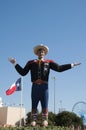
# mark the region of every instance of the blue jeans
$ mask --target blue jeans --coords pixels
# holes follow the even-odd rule
[[[31,99],[32,97],[32,109],[38,110],[37,109],[37,107],[40,100],[42,109],[43,110],[44,109],[48,109],[48,84],[44,83],[45,84],[40,84],[40,85],[33,83],[32,86]]]

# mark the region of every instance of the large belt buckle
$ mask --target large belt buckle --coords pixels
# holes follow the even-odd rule
[[[36,83],[39,85],[43,84],[43,82],[41,81]]]
[[[41,85],[43,83],[38,83],[36,84]]]

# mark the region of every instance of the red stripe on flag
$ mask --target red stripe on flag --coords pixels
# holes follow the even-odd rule
[[[10,88],[6,91],[6,95],[10,95],[16,91],[16,87],[15,83],[13,84],[12,84]]]

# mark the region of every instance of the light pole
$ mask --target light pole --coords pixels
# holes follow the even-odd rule
[[[54,115],[55,113],[55,100],[56,94],[55,96],[56,87],[55,89],[56,85],[56,82],[55,84],[56,79],[55,75],[53,78],[54,82]]]
[[[60,100],[60,105],[59,112],[62,112],[62,100]]]

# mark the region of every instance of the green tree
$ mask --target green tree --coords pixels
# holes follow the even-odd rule
[[[82,119],[75,114],[76,113],[66,111],[62,111],[64,112],[61,112],[57,114],[55,114],[51,112],[49,112],[48,121],[50,126],[58,126],[71,127],[78,128],[76,127],[81,127],[83,130],[83,125],[84,127]],[[26,125],[30,125],[31,121],[31,112],[29,112],[28,114],[27,112]],[[42,113],[38,113],[37,124],[41,125],[42,117]]]
[[[55,124],[55,116],[56,116],[53,112],[49,112],[48,120],[49,124],[50,125],[54,126]]]
[[[76,113],[65,111],[62,112],[57,114],[55,118],[55,125],[59,126],[72,127],[76,128],[79,127],[83,128],[84,124],[83,126],[83,122],[82,119],[75,114]]]
[[[26,116],[27,116],[26,119],[26,125],[30,125],[31,121],[31,112],[28,112]]]
[[[51,112],[49,112],[49,116],[48,119],[49,125],[54,125],[55,123],[55,114]],[[31,112],[28,112],[27,114],[26,121],[26,125],[30,125],[31,121]],[[37,120],[37,124],[41,124],[42,118],[42,113],[40,113],[38,112]]]

